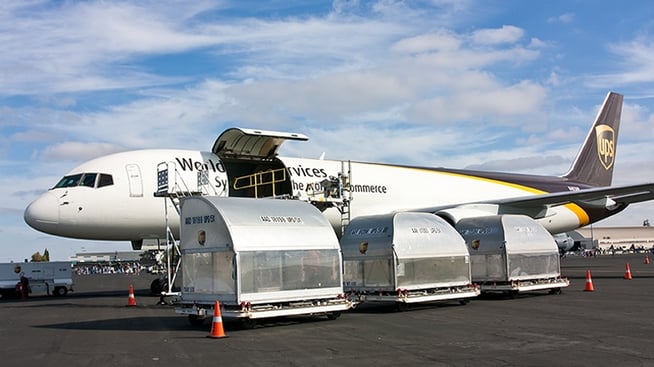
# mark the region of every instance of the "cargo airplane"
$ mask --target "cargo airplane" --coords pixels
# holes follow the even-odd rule
[[[407,210],[431,212],[454,224],[462,218],[506,214],[524,214],[537,221],[553,234],[564,233],[619,213],[630,204],[654,199],[654,183],[620,186],[611,186],[623,96],[612,91],[607,96],[570,170],[562,176],[546,176],[332,160],[281,157],[276,154],[285,140],[309,140],[301,134],[231,128],[222,133],[215,142],[211,151],[173,150],[139,150],[108,155],[83,163],[68,173],[54,186],[31,203],[24,212],[24,221],[36,230],[54,235],[78,239],[130,241],[134,249],[140,249],[143,243],[167,238],[166,222],[175,238],[179,238],[179,220],[175,196],[201,193],[234,197],[294,197],[313,202],[324,212],[339,235],[348,218]],[[568,247],[565,235],[558,245]]]

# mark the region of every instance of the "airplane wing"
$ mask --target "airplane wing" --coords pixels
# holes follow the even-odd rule
[[[583,206],[592,206],[593,203],[598,203],[605,202],[608,198],[618,204],[630,204],[654,199],[654,183],[644,184],[596,188],[538,195],[533,196],[503,199],[492,202],[501,206],[520,207],[524,207],[543,206],[548,207],[573,203]]]
[[[654,200],[654,183],[643,184],[583,189],[579,190],[501,199],[488,201],[445,206],[422,208],[418,211],[426,211],[435,213],[444,210],[460,207],[467,207],[479,205],[491,205],[497,208],[497,214],[522,214],[537,218],[544,216],[548,208],[561,205],[574,204],[586,209],[596,208],[623,209],[629,204],[652,200]]]

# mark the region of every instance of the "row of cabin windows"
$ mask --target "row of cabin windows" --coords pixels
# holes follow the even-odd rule
[[[63,177],[53,188],[64,188],[69,187],[82,186],[94,188],[101,188],[101,187],[113,185],[113,179],[112,175],[100,173],[81,173]]]

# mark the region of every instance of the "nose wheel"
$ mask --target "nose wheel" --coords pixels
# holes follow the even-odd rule
[[[163,290],[167,290],[168,288],[168,281],[165,279],[155,279],[151,282],[150,289],[152,295],[159,295],[161,294]]]

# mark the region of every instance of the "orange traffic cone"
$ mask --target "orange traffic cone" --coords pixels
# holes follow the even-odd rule
[[[211,334],[207,338],[225,338],[226,336],[223,329],[222,320],[219,301],[215,301],[214,310],[214,314],[212,323]]]
[[[130,284],[129,289],[128,303],[127,306],[136,306],[136,301],[135,299],[133,285]]]
[[[644,264],[650,264],[650,260],[648,255],[645,256],[645,260]]]
[[[624,277],[624,279],[629,280],[633,279],[632,278],[632,275],[630,269],[629,263],[626,263],[626,269]]]
[[[584,291],[590,291],[590,292],[594,291],[594,287],[592,282],[590,270],[587,270],[586,275],[586,282]]]

